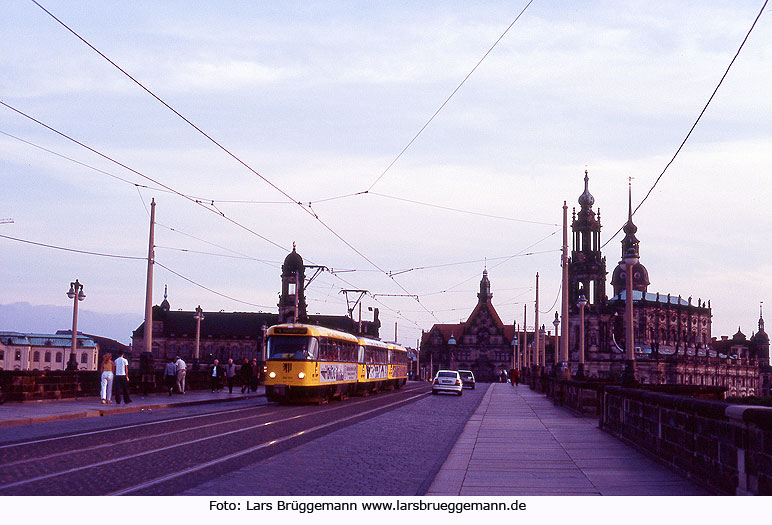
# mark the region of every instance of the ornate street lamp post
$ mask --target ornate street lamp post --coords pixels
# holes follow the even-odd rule
[[[512,342],[513,358],[513,364],[512,369],[519,369],[518,356],[518,342],[517,331],[515,328],[515,331]]]
[[[76,281],[70,283],[70,288],[66,295],[74,301],[73,312],[71,351],[70,357],[67,366],[67,371],[77,371],[78,367],[76,354],[77,344],[77,329],[78,307],[78,303],[84,300],[86,296],[83,291],[83,286],[76,278]]]
[[[576,377],[578,379],[584,379],[585,355],[585,332],[584,313],[584,309],[588,302],[583,293],[579,297],[577,302],[580,312],[580,327],[579,350],[579,360],[578,369]]]
[[[554,365],[555,365],[554,369],[555,373],[558,369],[559,357],[559,348],[558,344],[559,342],[558,329],[560,322],[557,310],[555,313],[555,317],[552,323],[555,328],[554,337]]]
[[[626,278],[626,296],[625,307],[626,311],[625,315],[626,325],[626,344],[625,369],[622,378],[622,383],[627,385],[636,383],[635,372],[634,335],[633,304],[633,276],[635,265],[639,262],[639,258],[635,249],[631,246],[627,251],[624,258]]]
[[[196,336],[195,340],[194,361],[196,363],[198,363],[200,356],[200,333],[201,321],[205,319],[203,312],[199,304],[195,310],[194,318],[196,322]]]

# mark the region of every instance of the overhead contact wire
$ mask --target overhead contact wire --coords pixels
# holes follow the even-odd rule
[[[520,18],[534,0],[530,0],[517,16],[466,76],[461,82],[445,100],[429,119],[386,168],[369,187],[366,191],[370,191],[386,174],[391,168],[395,164],[442,110],[493,50],[509,31]]]
[[[632,211],[633,216],[649,197],[665,173],[674,161],[685,145],[687,141],[698,124],[727,76],[732,66],[738,57],[760,17],[767,5],[768,0],[765,0],[760,10],[749,29],[736,52],[710,96],[683,140],[671,158],[639,204]],[[617,236],[623,230],[624,224],[600,247],[603,248]]]

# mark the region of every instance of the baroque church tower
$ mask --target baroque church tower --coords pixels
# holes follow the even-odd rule
[[[623,228],[626,237],[621,241],[622,249],[622,257],[612,275],[612,283],[614,296],[618,296],[621,292],[625,291],[626,285],[626,265],[623,261],[629,252],[639,258],[640,257],[639,246],[639,241],[635,235],[637,228],[632,219],[631,188],[629,185],[629,199],[628,219]],[[639,260],[633,267],[633,291],[638,291],[645,295],[650,283],[647,269],[641,264]]]
[[[578,214],[574,211],[571,227],[572,231],[572,250],[569,265],[569,305],[575,305],[580,295],[584,295],[591,306],[601,304],[605,301],[606,271],[606,261],[601,252],[600,235],[601,226],[599,209],[596,215],[592,208],[595,200],[588,188],[589,180],[588,172],[585,170],[584,189],[578,200],[581,207]]]
[[[296,252],[295,242],[293,245],[293,251],[286,257],[282,267],[282,291],[280,296],[278,305],[279,309],[279,323],[302,323],[307,322],[306,303],[304,292],[305,279],[303,258]]]

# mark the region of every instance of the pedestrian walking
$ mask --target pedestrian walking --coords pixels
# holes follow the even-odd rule
[[[245,358],[240,370],[239,373],[241,380],[241,394],[245,393],[249,389],[249,385],[252,374],[252,366],[247,358]]]
[[[234,383],[237,371],[237,366],[233,363],[233,359],[229,359],[225,367],[225,373],[227,384],[229,389],[229,393],[232,393]]]
[[[260,371],[258,367],[258,363],[257,359],[252,359],[252,372],[250,378],[250,388],[251,392],[256,392],[259,383]]]
[[[175,362],[177,379],[176,383],[179,393],[184,394],[185,392],[186,367],[186,363],[181,357],[177,356]]]
[[[100,395],[102,404],[110,404],[111,402],[115,366],[112,357],[112,353],[106,353],[103,357],[103,359],[100,365],[101,373],[101,386]]]
[[[513,384],[519,387],[520,373],[519,369],[515,368],[513,372]]]
[[[219,360],[215,359],[212,366],[209,371],[210,380],[211,388],[212,392],[218,392],[222,389],[221,384],[222,371],[219,365]]]
[[[116,404],[120,404],[122,395],[127,405],[132,402],[129,395],[128,388],[129,377],[128,372],[129,365],[128,361],[124,356],[124,351],[120,350],[119,353],[119,357],[114,361],[115,369],[115,375],[114,379]]]
[[[173,358],[170,356],[164,370],[164,383],[167,390],[168,390],[169,396],[172,396],[175,386],[177,382],[177,370],[175,362]]]
[[[515,377],[515,369],[513,368],[509,370],[509,378],[510,376],[512,386],[514,387],[516,386]]]

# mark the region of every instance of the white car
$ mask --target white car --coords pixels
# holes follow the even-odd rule
[[[460,375],[458,371],[450,370],[439,370],[434,378],[432,388],[432,394],[436,394],[443,392],[455,393],[456,395],[461,396],[462,394],[463,383]]]

